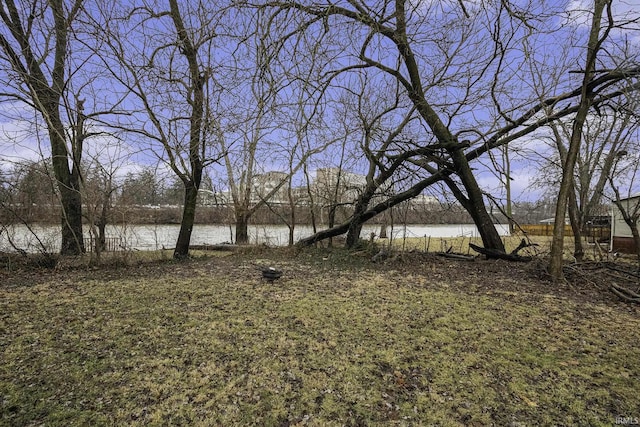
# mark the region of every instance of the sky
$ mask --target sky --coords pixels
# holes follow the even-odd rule
[[[34,118],[33,112],[14,102],[1,102],[0,107],[0,167],[5,169],[14,163],[28,160],[32,161],[48,156],[48,145],[45,134],[38,127],[42,123]],[[103,164],[114,164],[120,176],[140,170],[151,162],[153,158],[135,138],[129,135],[109,136],[110,130],[104,127],[104,134],[87,140],[87,152],[85,159],[94,158]],[[514,198],[521,199],[535,198],[540,196],[540,191],[532,187],[533,178],[541,173],[528,161],[515,157],[512,172],[512,189]],[[580,32],[587,33],[590,17],[584,11],[590,8],[590,0],[573,0],[566,3],[565,14],[557,17],[557,22],[570,27],[567,31],[577,29],[580,38]],[[628,19],[640,19],[640,0],[621,0],[614,2],[614,15]],[[637,24],[632,32],[627,29],[615,29],[613,36],[622,43],[626,42],[633,49],[640,49],[640,34]],[[476,163],[478,180],[484,188],[500,192],[499,179]],[[545,152],[546,148],[534,134],[517,143],[531,152]],[[259,161],[258,169],[265,170],[283,168],[283,164],[268,157]],[[476,1],[461,0],[472,13]],[[477,118],[478,112],[469,111],[468,116],[471,123]],[[426,7],[435,4],[434,0],[420,2]],[[458,1],[448,1],[448,7],[456,7]],[[548,46],[552,52],[554,44],[552,40],[547,40]],[[212,175],[223,176],[223,171],[213,171]],[[159,168],[168,174],[168,170],[164,165]],[[319,160],[313,165],[322,165],[325,161]],[[96,129],[102,130],[101,125],[96,125]],[[28,120],[18,120],[23,116]],[[332,159],[326,159],[327,164]]]

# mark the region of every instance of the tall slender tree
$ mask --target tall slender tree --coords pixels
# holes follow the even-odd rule
[[[130,121],[117,126],[151,143],[151,151],[175,173],[184,186],[182,220],[173,256],[177,258],[187,258],[194,224],[198,193],[205,167],[219,159],[212,143],[217,112],[213,110],[212,96],[215,91],[215,81],[217,37],[225,17],[224,9],[201,3],[180,4],[175,0],[169,0],[168,5],[149,0],[130,7],[125,5],[120,18],[113,21],[103,34],[110,48],[110,55],[100,54],[104,62],[135,106]]]
[[[569,197],[573,189],[573,179],[574,169],[582,142],[583,128],[589,110],[593,104],[594,93],[590,87],[595,75],[598,53],[604,41],[614,25],[611,10],[611,0],[595,0],[585,60],[585,65],[578,108],[573,122],[571,136],[568,149],[563,160],[562,175],[558,196],[549,266],[550,275],[555,282],[563,279],[563,260],[565,219]],[[601,33],[605,8],[607,13],[604,31]]]
[[[45,123],[51,150],[51,159],[61,203],[61,254],[70,255],[80,254],[84,251],[82,222],[81,165],[84,138],[81,133],[72,139],[67,132],[68,117],[65,112],[65,104],[69,105],[75,101],[67,97],[71,76],[70,58],[73,54],[69,45],[74,23],[83,11],[83,0],[35,0],[17,3],[12,0],[6,0],[0,6],[0,62],[4,67],[2,74],[4,90],[0,91],[0,97],[20,101],[39,112]],[[73,109],[79,115],[85,114],[80,100],[76,99]]]

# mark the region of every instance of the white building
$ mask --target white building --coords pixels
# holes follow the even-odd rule
[[[615,204],[612,209],[611,232],[611,250],[614,251],[626,253],[634,253],[636,252],[631,229],[625,221],[621,212]],[[632,215],[640,212],[640,195],[635,195],[621,200],[624,209],[627,213]]]
[[[287,173],[278,171],[270,171],[263,174],[257,174],[253,176],[252,183],[251,203],[257,203],[263,199],[268,199],[268,202],[272,204],[288,204],[288,186],[289,176]],[[274,192],[271,196],[268,195]]]

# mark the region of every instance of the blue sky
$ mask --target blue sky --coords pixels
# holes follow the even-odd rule
[[[532,51],[526,53],[535,56],[542,68],[563,63],[576,69],[582,67],[580,61],[590,17],[585,11],[589,9],[591,2],[575,0],[566,2],[548,2],[545,10],[540,2],[540,12],[556,9],[556,15],[540,24],[556,30],[556,36],[539,36]],[[0,168],[24,160],[36,160],[49,154],[46,136],[34,114],[18,103],[0,103]],[[87,141],[88,152],[85,158],[96,158],[106,164],[115,160],[119,175],[138,170],[156,160],[146,149],[148,142],[119,132],[116,136],[101,135]],[[230,97],[230,91],[220,91],[218,99],[219,114],[226,124],[236,126],[231,130],[227,130],[226,137],[231,146],[238,148],[245,135],[257,130],[248,123],[252,113],[250,105],[252,101],[249,90],[236,92],[237,97]],[[257,172],[285,168],[284,160],[287,149],[282,143],[290,144],[291,136],[271,115],[269,127],[260,138],[269,145],[257,160]],[[503,65],[502,72],[513,77],[512,82],[502,82],[511,90],[503,96],[505,105],[519,105],[518,93],[529,94],[536,89],[522,74],[525,61],[525,45],[514,43],[508,56],[512,62]],[[531,186],[532,176],[540,173],[530,162],[513,157],[512,181],[514,198],[527,199],[538,195]],[[472,129],[490,130],[493,110],[483,109],[481,99],[467,109],[452,116],[454,130],[461,130],[468,126]],[[616,29],[611,36],[617,41],[609,46],[613,54],[625,47],[634,52],[640,48],[640,32],[636,24],[626,29]],[[614,1],[614,15],[628,19],[640,18],[640,0]],[[459,5],[458,1],[436,2],[432,1],[420,1],[415,13],[419,15],[435,7],[444,15],[452,14]],[[432,88],[445,111],[449,103],[459,99],[462,88],[450,83],[443,88]],[[500,192],[499,180],[479,163],[475,164],[479,181],[485,189]],[[549,149],[533,134],[514,144],[543,155]],[[314,159],[309,168],[335,165],[339,148],[334,147],[331,151]],[[331,133],[319,133],[324,127],[334,127],[337,133],[340,117],[330,116],[319,123],[313,137],[331,139]],[[337,81],[331,97],[323,101],[327,111],[339,111],[332,108],[340,96],[338,83],[347,83],[353,76],[347,76]],[[482,58],[488,53],[481,50],[483,45],[465,44],[462,59],[471,56]],[[431,63],[429,56],[423,56],[425,80],[441,66],[437,61]],[[109,85],[103,81],[94,93],[96,101],[104,99],[108,105]],[[215,60],[228,65],[234,58],[231,50],[221,48]],[[570,79],[576,81],[576,75],[560,74],[557,86],[549,82],[548,90],[559,89]],[[464,74],[464,63],[458,67],[454,64],[446,75],[447,79]],[[363,170],[359,157],[351,156],[347,167],[355,171]],[[461,0],[471,15],[479,10],[477,1]],[[349,43],[360,41],[361,34],[352,33],[342,40],[334,40]],[[391,60],[385,56],[385,44],[381,43],[377,54],[381,60]],[[225,174],[215,167],[209,174],[222,178]],[[220,84],[229,86],[228,76],[218,76]],[[451,29],[461,30],[454,20],[450,20]],[[234,111],[234,117],[224,117],[227,111]],[[412,132],[419,133],[421,128],[417,125]],[[340,59],[333,66],[343,63],[347,59]],[[98,129],[110,130],[100,125],[94,125]],[[242,168],[240,159],[236,159],[238,168]],[[553,37],[567,36],[562,41]],[[444,28],[441,35],[446,36],[448,31]],[[521,37],[522,28],[515,32]],[[428,19],[439,18],[437,13]],[[239,105],[247,108],[234,110]],[[486,157],[482,163],[489,163]],[[473,25],[483,26],[474,21]]]

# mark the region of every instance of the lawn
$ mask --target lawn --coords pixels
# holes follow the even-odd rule
[[[219,257],[208,256],[181,263],[169,261],[50,271],[1,271],[0,276],[0,388],[2,425],[163,425],[260,426],[421,425],[464,426],[613,425],[619,417],[640,418],[640,311],[607,295],[587,297],[576,285],[555,286],[539,278],[530,266],[497,261],[455,262],[428,254],[373,265],[367,256],[338,249],[305,251],[255,250]],[[272,284],[261,280],[257,266],[275,265],[285,270],[282,279]]]

